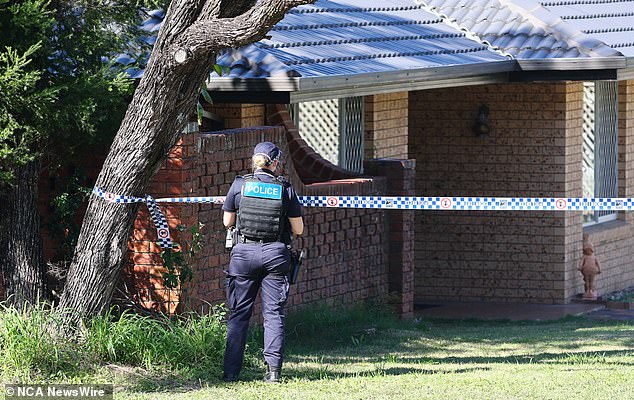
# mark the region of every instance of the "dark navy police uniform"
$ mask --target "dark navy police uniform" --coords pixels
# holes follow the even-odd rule
[[[230,314],[227,324],[227,339],[224,362],[225,380],[237,379],[242,366],[249,321],[258,290],[261,288],[262,308],[264,323],[264,359],[269,368],[281,370],[284,347],[284,307],[287,301],[289,286],[288,274],[290,265],[290,245],[293,237],[288,217],[302,217],[301,205],[295,192],[289,183],[275,177],[273,173],[266,169],[258,169],[254,174],[236,178],[229,190],[223,207],[224,211],[238,213],[236,221],[238,232],[241,228],[240,204],[245,200],[266,202],[267,197],[278,195],[276,187],[269,184],[278,184],[281,191],[282,201],[279,236],[275,238],[259,239],[238,235],[238,242],[233,248],[227,273],[227,301]],[[254,193],[255,197],[245,198]],[[249,190],[250,194],[244,191]]]

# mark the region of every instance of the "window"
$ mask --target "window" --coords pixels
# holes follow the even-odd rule
[[[327,160],[345,169],[359,173],[363,173],[363,97],[350,97],[338,99],[332,99],[292,104],[290,110],[293,119],[303,139],[318,153]]]
[[[584,83],[583,134],[583,151],[582,158],[583,198],[605,198],[618,197],[618,86],[616,81],[599,81]],[[585,224],[592,224],[611,220],[616,218],[616,211],[584,211],[583,218]]]

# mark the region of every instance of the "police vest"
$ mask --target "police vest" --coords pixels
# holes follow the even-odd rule
[[[248,175],[244,177],[244,183],[242,187],[240,204],[237,215],[237,225],[238,233],[243,236],[251,239],[275,241],[279,241],[284,222],[285,212],[283,201],[284,189],[284,180],[277,177],[275,182],[266,182],[258,180],[254,175]]]

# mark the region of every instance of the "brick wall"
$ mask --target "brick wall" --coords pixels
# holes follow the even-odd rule
[[[306,234],[295,243],[308,251],[298,284],[292,287],[289,305],[293,307],[318,301],[331,305],[353,304],[365,300],[387,297],[389,291],[388,266],[389,242],[389,223],[384,210],[305,208]],[[148,307],[176,310],[180,307],[202,310],[209,303],[225,302],[223,269],[228,265],[228,254],[224,250],[224,232],[221,207],[217,205],[199,205],[191,206],[175,205],[166,207],[166,215],[173,229],[178,223],[189,224],[199,221],[206,225],[204,250],[195,266],[195,279],[186,289],[185,295],[170,293],[161,286],[159,250],[153,242],[156,238],[146,211],[142,209],[135,223],[135,231],[130,243],[126,279],[129,287],[134,285],[134,298]],[[287,133],[284,127],[263,127],[224,131],[211,134],[189,134],[172,152],[169,159],[155,178],[151,188],[152,195],[225,195],[236,174],[247,173],[254,144],[266,140],[276,142],[287,155],[290,151],[287,146]],[[386,178],[351,178],[305,185],[301,182],[293,164],[287,156],[284,166],[285,172],[300,195],[353,195],[386,193]],[[400,305],[399,310],[410,313],[412,304]]]
[[[252,150],[256,143],[265,140],[276,142],[285,153],[285,171],[300,195],[385,195],[388,187],[392,194],[411,194],[414,174],[413,161],[383,160],[376,171],[379,176],[372,178],[359,177],[324,160],[308,146],[300,136],[283,106],[273,106],[267,111],[263,105],[215,105],[213,109],[230,126],[242,127],[250,124],[263,125],[265,111],[269,112],[268,120],[280,127],[243,128],[207,134],[194,133],[186,134],[171,151],[147,190],[154,197],[225,195],[236,175],[248,172]],[[307,250],[307,257],[298,284],[291,288],[290,307],[321,301],[329,305],[344,305],[372,299],[390,300],[402,317],[411,317],[413,308],[413,236],[410,218],[401,213],[362,209],[304,208],[306,232],[295,244]],[[131,234],[122,277],[114,299],[125,302],[133,301],[145,307],[171,312],[187,309],[201,311],[210,303],[224,302],[224,269],[228,263],[228,255],[224,250],[224,229],[221,224],[222,213],[219,205],[164,204],[160,205],[168,220],[173,240],[180,244],[190,239],[190,234],[178,232],[178,225],[192,226],[201,221],[205,226],[203,231],[206,235],[203,253],[194,261],[194,280],[181,289],[169,290],[163,286],[162,275],[165,271],[160,256],[161,249],[156,245],[156,232],[145,207],[141,206]],[[90,161],[91,177],[96,176],[98,168]],[[47,248],[53,251],[57,246],[50,240]],[[49,200],[42,199],[44,209]],[[101,155],[90,160],[104,159]]]
[[[53,208],[50,203],[54,197],[68,190],[69,178],[76,176],[78,185],[87,188],[92,187],[101,169],[109,148],[109,144],[87,146],[82,152],[83,156],[73,162],[69,162],[63,169],[56,170],[44,169],[41,173],[38,188],[38,207],[41,217],[41,230],[44,260],[57,261],[60,256],[60,237],[56,237],[49,232],[48,227],[55,223],[53,217]],[[80,207],[74,220],[77,225],[81,225],[85,208],[85,204]]]
[[[619,197],[634,197],[634,80],[624,81],[619,83],[619,91],[618,95],[619,103],[618,107],[619,113],[618,127],[619,139],[618,155],[619,159],[619,174],[618,178],[619,184]],[[634,224],[634,213],[630,212],[625,212],[620,214],[620,219]]]
[[[292,288],[289,305],[294,306],[322,300],[329,304],[348,304],[376,297],[387,292],[387,277],[385,265],[385,221],[381,212],[364,210],[323,209],[305,208],[306,235],[296,242],[297,247],[307,249],[307,258],[298,284]],[[288,151],[285,145],[285,132],[281,127],[229,131],[213,134],[201,135],[200,153],[206,164],[206,176],[200,177],[199,182],[211,182],[209,186],[203,185],[199,190],[207,195],[225,195],[235,175],[248,173],[253,146],[259,141],[268,140],[277,143],[287,155]],[[197,298],[212,302],[225,301],[223,268],[228,264],[228,254],[224,252],[224,229],[222,225],[222,213],[219,206],[200,206],[198,219],[206,225],[207,238],[204,255],[199,266],[195,285]],[[325,183],[306,186],[300,183],[287,158],[285,165],[285,172],[300,195],[330,194],[334,195],[357,194],[379,190],[384,186],[380,179],[375,181],[365,179],[334,183]],[[369,235],[373,238],[369,240],[362,240]]]
[[[420,196],[510,196],[533,197],[579,197],[581,193],[581,131],[582,83],[533,83],[479,86],[411,92],[409,101],[410,157],[416,159],[416,191]],[[416,299],[421,302],[433,300],[563,303],[581,289],[575,268],[581,253],[582,230],[580,212],[439,212],[416,213]],[[478,138],[471,132],[481,103],[489,106],[492,131],[488,138]]]
[[[142,205],[136,218],[128,246],[123,274],[123,281],[132,300],[147,308],[158,309],[172,313],[184,305],[180,290],[172,290],[164,288],[162,275],[165,271],[160,255],[161,250],[156,243],[157,239],[156,231],[146,207]],[[154,198],[197,195],[201,183],[199,177],[201,167],[204,171],[205,166],[196,165],[198,153],[198,133],[185,135],[170,152],[162,167],[152,179],[148,191]],[[160,206],[169,224],[173,242],[182,243],[191,237],[186,234],[181,234],[177,228],[181,225],[191,227],[198,221],[199,206],[190,204],[161,204]],[[193,288],[189,287],[184,290],[191,292]]]
[[[364,100],[364,137],[365,159],[382,158],[399,158],[404,159],[408,158],[408,92],[397,92],[399,93],[382,94],[366,96]]]

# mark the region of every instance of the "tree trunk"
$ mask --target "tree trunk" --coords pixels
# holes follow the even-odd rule
[[[45,278],[40,231],[40,219],[38,207],[38,185],[40,169],[40,161],[34,161],[15,169],[16,182],[15,186],[8,188],[5,194],[0,197],[0,213],[2,220],[0,227],[0,261],[8,304],[20,307],[30,304],[34,304],[46,297],[45,288]]]
[[[144,197],[148,183],[178,139],[188,120],[188,111],[193,109],[202,83],[209,72],[211,65],[203,64],[197,67],[183,68],[176,73],[169,75],[163,65],[155,63],[146,69],[144,77],[134,96],[95,185],[114,194]],[[114,288],[119,278],[122,260],[126,252],[130,229],[139,206],[127,204],[112,204],[93,196],[90,199],[60,304],[61,308],[75,311],[70,319],[102,312],[108,307]]]
[[[261,39],[274,23],[280,20],[289,8],[313,0],[263,0],[242,15],[218,18],[220,12],[242,12],[243,8],[223,5],[233,3],[253,4],[250,0],[173,0],[167,12],[149,61],[96,183],[99,188],[114,194],[143,197],[149,181],[178,139],[195,107],[196,101],[213,65],[217,51],[223,47],[237,47]],[[102,312],[107,308],[120,275],[121,265],[126,251],[129,234],[138,207],[127,204],[111,204],[93,196],[90,200],[59,307],[73,312],[66,313],[67,322],[76,323],[82,318]]]

